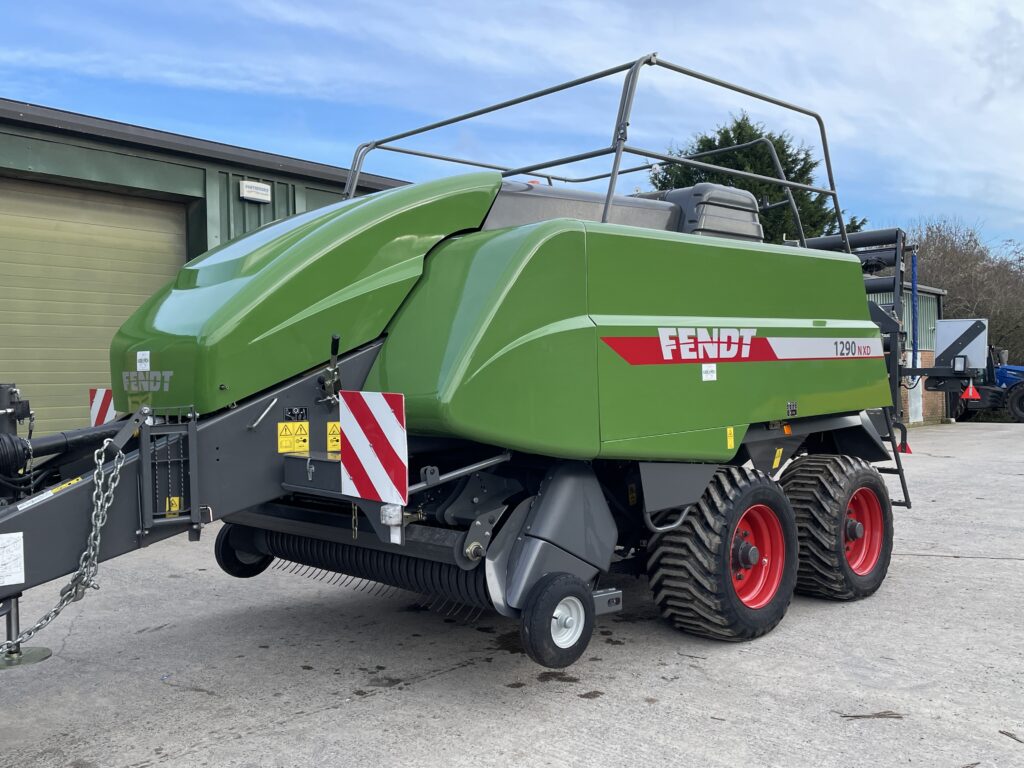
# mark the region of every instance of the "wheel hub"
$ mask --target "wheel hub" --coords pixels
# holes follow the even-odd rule
[[[551,625],[550,629],[552,640],[558,648],[570,648],[578,642],[583,632],[585,615],[585,610],[583,604],[577,597],[569,596],[561,600],[556,607],[551,619]]]
[[[762,608],[770,602],[777,592],[782,580],[785,561],[785,538],[780,520],[773,509],[763,504],[756,504],[747,509],[740,518],[734,531],[731,551],[733,588],[743,604],[752,609]]]
[[[743,569],[749,570],[757,564],[761,558],[759,549],[747,541],[742,541],[734,550],[734,559],[737,567]]]
[[[874,569],[880,557],[885,532],[880,500],[874,491],[867,487],[860,487],[852,496],[848,505],[846,520],[842,528],[844,553],[849,566],[854,573],[861,576],[867,575]]]

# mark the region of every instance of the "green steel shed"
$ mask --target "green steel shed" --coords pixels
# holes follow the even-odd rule
[[[109,387],[108,350],[113,333],[141,302],[170,280],[186,260],[274,220],[340,200],[347,173],[345,169],[43,107],[0,99],[0,339],[0,378],[17,383],[32,402],[38,434],[85,426],[89,423],[88,389]],[[359,190],[363,194],[402,184],[399,180],[362,174]]]

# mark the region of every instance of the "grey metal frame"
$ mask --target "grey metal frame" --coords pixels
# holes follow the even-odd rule
[[[652,53],[636,60],[502,102],[381,139],[363,143],[355,151],[345,191],[345,198],[354,197],[366,156],[376,149],[499,171],[505,177],[529,174],[541,177],[548,182],[579,183],[609,179],[602,218],[603,223],[609,220],[614,193],[620,176],[652,168],[651,160],[721,173],[777,186],[784,190],[787,199],[778,204],[788,204],[795,219],[800,243],[805,242],[802,224],[792,193],[794,189],[827,196],[832,200],[843,250],[851,252],[836,188],[824,122],[817,112],[663,60]],[[655,66],[813,118],[818,126],[828,184],[827,188],[793,182],[786,178],[774,148],[766,138],[735,147],[718,149],[687,156],[675,156],[634,146],[628,143],[628,128],[640,73],[645,66]],[[625,77],[610,145],[564,157],[519,167],[513,167],[396,146],[395,142],[623,73]],[[735,150],[761,142],[769,146],[777,178],[711,164],[697,159]],[[567,176],[551,173],[551,169],[580,161],[612,155],[612,167],[607,173],[580,177]],[[646,159],[646,164],[622,169],[623,154]]]

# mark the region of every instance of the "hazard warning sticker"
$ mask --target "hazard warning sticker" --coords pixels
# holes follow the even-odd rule
[[[309,421],[288,421],[277,423],[277,447],[278,453],[305,452],[309,451]]]
[[[25,583],[23,534],[19,532],[14,533],[0,534],[0,587]]]
[[[726,428],[726,435],[727,449],[734,449],[735,445],[735,434],[734,427],[730,426]]]
[[[329,452],[341,452],[341,444],[340,423],[339,421],[328,422],[327,429],[327,446],[326,450]]]

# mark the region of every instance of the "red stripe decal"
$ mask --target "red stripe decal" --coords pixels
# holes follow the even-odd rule
[[[602,341],[627,362],[632,365],[694,364],[701,363],[756,362],[774,361],[778,359],[768,339],[763,337],[752,337],[748,346],[735,343],[735,349],[727,348],[725,352],[733,352],[724,356],[720,353],[713,355],[705,355],[695,350],[693,359],[682,359],[676,351],[670,359],[666,359],[659,337],[645,336],[636,337],[602,337]]]
[[[404,405],[404,396],[400,393],[381,393],[384,399],[390,407],[402,429],[406,429]]]
[[[98,415],[98,420],[100,424],[107,423],[111,418],[112,414],[111,414],[113,394],[112,389],[105,389]]]
[[[401,494],[406,487],[408,475],[405,462],[396,452],[363,398],[359,392],[341,392],[346,403],[388,476]],[[387,404],[394,410],[392,403]]]

